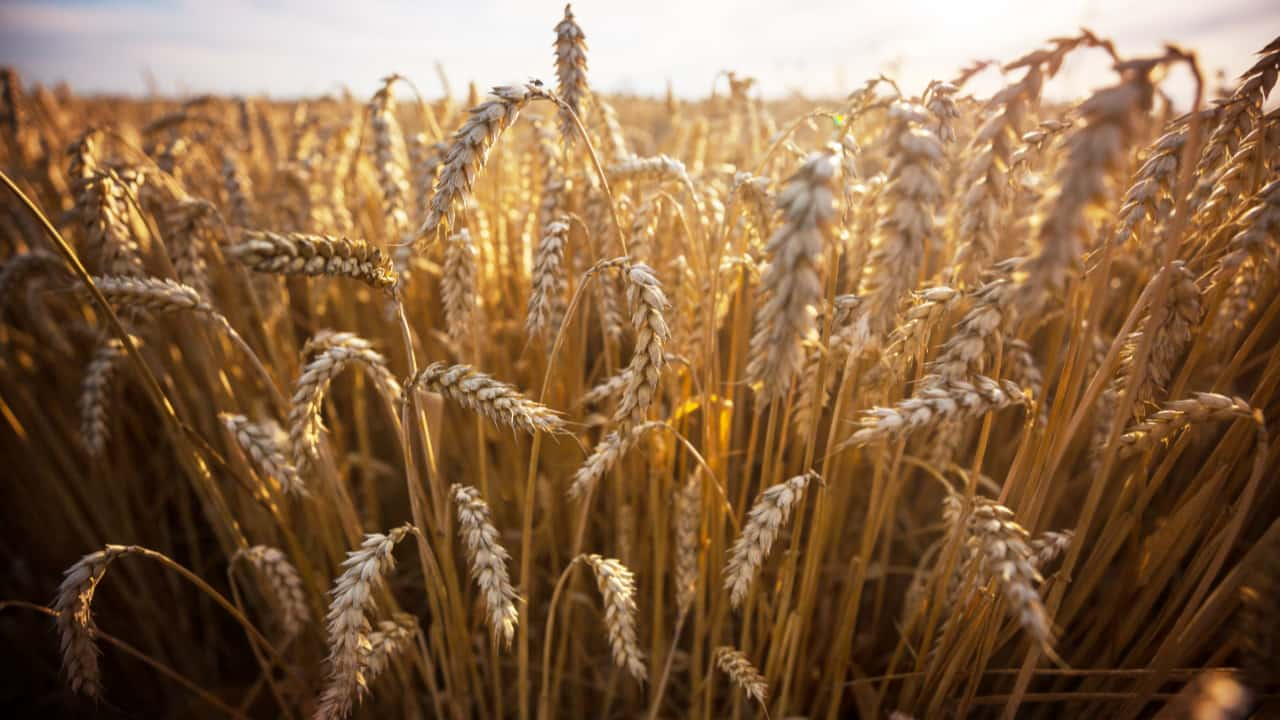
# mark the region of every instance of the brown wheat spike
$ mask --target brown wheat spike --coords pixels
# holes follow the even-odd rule
[[[1241,140],[1238,150],[1233,154],[1218,176],[1207,199],[1197,209],[1192,221],[1195,234],[1204,237],[1213,237],[1245,199],[1249,197],[1267,177],[1260,170],[1265,166],[1270,150],[1280,143],[1280,111],[1274,110],[1262,117],[1254,128]]]
[[[1120,245],[1135,237],[1144,222],[1163,222],[1171,212],[1182,152],[1187,140],[1188,127],[1183,123],[1158,138],[1153,144],[1147,158],[1134,177],[1122,200],[1119,216],[1120,221],[1113,237],[1112,243]]]
[[[1145,413],[1145,403],[1155,400],[1168,384],[1179,358],[1192,339],[1192,330],[1199,322],[1201,314],[1200,292],[1193,274],[1181,261],[1176,261],[1165,271],[1173,274],[1163,307],[1148,309],[1142,330],[1135,331],[1126,338],[1122,349],[1115,390],[1117,397],[1139,369],[1134,366],[1135,355],[1144,333],[1152,336],[1147,363],[1142,368],[1142,383],[1132,390],[1135,419]],[[1158,274],[1151,282],[1159,280]]]
[[[118,557],[129,552],[128,548],[117,545],[107,545],[104,549],[84,556],[66,570],[51,609],[56,610],[63,670],[73,691],[96,698],[102,689],[98,661],[99,651],[94,640],[95,625],[91,607],[96,587],[104,575],[109,564]]]
[[[515,603],[517,595],[509,579],[507,567],[508,553],[499,542],[498,532],[492,523],[489,507],[476,488],[455,483],[450,489],[459,522],[459,532],[467,551],[471,566],[471,573],[484,598],[490,629],[494,638],[509,647],[520,619]]]
[[[930,335],[961,295],[956,289],[945,285],[936,285],[912,292],[913,304],[904,314],[902,320],[893,330],[887,344],[889,350],[885,355],[887,362],[901,364],[901,362],[922,356],[927,349]]]
[[[1234,398],[1215,393],[1197,392],[1188,398],[1167,402],[1157,411],[1139,423],[1128,428],[1120,437],[1120,456],[1124,458],[1147,451],[1184,428],[1196,423],[1235,419],[1260,419],[1246,401],[1238,397]]]
[[[464,228],[448,238],[445,250],[445,256],[441,284],[442,303],[444,307],[447,331],[451,339],[456,343],[465,346],[471,343],[473,329],[471,325],[477,302],[476,284],[477,272],[476,265],[477,249],[469,231]]]
[[[262,545],[255,545],[237,552],[237,556],[242,556],[261,574],[269,594],[273,597],[280,615],[280,624],[285,636],[286,641],[295,637],[310,619],[306,594],[301,578],[297,570],[284,554],[278,549]]]
[[[1280,210],[1280,178],[1271,182],[1260,190],[1249,209],[1238,218],[1235,224],[1241,229],[1228,240],[1226,251],[1215,270],[1214,283],[1228,282],[1230,277],[1251,257],[1264,262],[1272,268],[1280,267]]]
[[[211,223],[218,218],[216,209],[209,201],[186,198],[176,198],[164,205],[162,219],[162,230],[165,240],[165,245],[172,262],[179,281],[192,287],[203,297],[211,294],[208,282],[207,267],[201,250],[212,234]]]
[[[889,122],[885,129],[886,143],[892,150],[893,160],[882,196],[883,210],[875,232],[876,238],[867,262],[871,272],[863,278],[859,293],[862,302],[850,352],[859,357],[863,351],[885,341],[894,324],[900,304],[914,285],[929,241],[933,233],[933,212],[942,197],[942,187],[937,168],[943,157],[942,145],[932,133],[922,126],[929,119],[923,107],[897,102],[891,108]]]
[[[649,407],[653,401],[665,362],[665,344],[671,338],[663,314],[669,305],[654,272],[646,265],[638,263],[630,266],[625,273],[629,304],[634,308],[632,323],[636,336],[634,352],[628,368],[629,377],[613,419],[621,425],[637,425],[643,422]]]
[[[0,263],[0,303],[0,317],[4,316],[7,310],[12,307],[9,296],[30,279],[44,273],[57,274],[60,278],[68,275],[65,263],[61,258],[49,252],[37,250],[14,254]]]
[[[386,670],[394,657],[409,648],[414,637],[419,630],[417,620],[414,616],[407,613],[395,613],[392,619],[379,621],[377,625],[378,629],[367,634],[368,646],[362,649],[361,657],[362,671],[366,685],[374,680]]]
[[[396,116],[396,101],[392,88],[397,77],[393,75],[385,79],[382,86],[374,95],[369,104],[370,125],[374,144],[374,162],[382,195],[382,208],[384,220],[384,236],[397,243],[401,242],[409,229],[408,198],[410,187],[406,174],[408,156],[403,134]]]
[[[1019,624],[1046,648],[1051,641],[1051,625],[1036,586],[1041,580],[1034,561],[1034,554],[1029,544],[1027,531],[1013,520],[1014,514],[1009,508],[982,497],[977,497],[972,508],[964,513],[961,496],[952,494],[944,502],[944,514],[952,524],[962,518],[967,532],[967,543],[981,560],[984,576],[995,579]]]
[[[581,116],[589,91],[586,73],[587,67],[585,35],[575,19],[570,4],[566,4],[563,18],[554,28],[556,34],[555,49],[556,71],[558,81],[557,92],[567,106],[560,109],[561,135],[570,146],[576,141],[577,133],[571,111]]]
[[[901,401],[891,408],[877,407],[864,411],[860,423],[862,427],[849,438],[847,445],[860,446],[891,439],[903,438],[916,431],[935,428],[980,416],[987,412],[1026,402],[1025,394],[1014,383],[1004,380],[998,382],[982,375],[974,375],[970,381],[925,378],[917,395]]]
[[[494,87],[490,100],[471,108],[468,119],[454,134],[430,204],[430,210],[419,231],[416,243],[420,249],[433,240],[442,224],[452,226],[455,214],[465,201],[475,179],[485,163],[488,152],[504,130],[516,120],[521,109],[534,98],[552,99],[552,95],[537,80],[522,85]]]
[[[535,255],[531,278],[531,292],[526,323],[526,332],[531,336],[546,334],[551,337],[558,332],[565,313],[567,284],[564,266],[564,250],[568,240],[569,226],[562,218],[546,223]]]
[[[591,105],[598,111],[592,114],[599,144],[603,149],[605,158],[615,162],[624,161],[632,156],[626,139],[614,108],[609,102],[602,97],[595,95],[591,95]]]
[[[81,437],[90,456],[96,458],[102,454],[109,432],[106,422],[110,382],[126,352],[123,343],[117,338],[107,338],[97,348],[87,368],[81,387],[79,402],[81,418]]]
[[[1152,105],[1153,88],[1149,74],[1154,66],[1150,61],[1125,65],[1122,82],[1096,92],[1077,108],[1083,121],[1071,130],[1065,140],[1066,158],[1056,173],[1053,192],[1046,200],[1037,235],[1039,249],[1026,265],[1029,276],[1024,286],[1028,309],[1039,308],[1046,298],[1064,287],[1067,273],[1080,262],[1083,244],[1092,229],[1087,210],[1107,202],[1107,176],[1126,160],[1125,149],[1138,130],[1136,126],[1142,114]]]
[[[1014,258],[997,265],[997,273],[972,293],[973,305],[952,330],[951,337],[944,343],[936,359],[928,364],[928,371],[941,380],[962,380],[973,372],[981,372],[985,367],[984,361],[989,350],[989,343],[995,335],[1008,329],[1014,319],[1016,308],[1014,301],[1017,297],[1020,259]]]
[[[1229,98],[1217,108],[1218,118],[1201,152],[1194,175],[1201,180],[1192,198],[1191,207],[1196,210],[1210,195],[1219,176],[1213,171],[1236,152],[1238,140],[1248,134],[1265,101],[1275,84],[1280,70],[1280,37],[1274,39],[1258,53],[1261,57],[1256,63],[1240,76],[1240,82]]]
[[[113,170],[109,170],[87,181],[77,201],[77,209],[84,225],[90,250],[96,255],[99,265],[106,274],[123,276],[142,275],[144,271],[139,246],[128,220],[133,213],[130,204],[130,197],[136,198],[140,177],[135,173],[126,171],[120,174]]]
[[[616,559],[603,558],[595,553],[583,557],[594,573],[604,606],[605,622],[615,666],[624,669],[640,682],[644,682],[647,675],[644,658],[637,641],[635,587],[633,573]]]
[[[418,532],[415,527],[406,524],[384,534],[372,533],[366,535],[361,548],[350,552],[343,564],[344,571],[334,582],[327,618],[330,672],[325,687],[320,696],[314,717],[318,720],[341,720],[349,715],[355,701],[367,688],[362,660],[369,645],[370,624],[367,616],[374,608],[374,594],[383,584],[386,576],[394,567],[394,547],[409,534]]]
[[[424,389],[443,394],[470,410],[484,415],[495,423],[530,433],[564,433],[567,427],[561,417],[546,406],[527,398],[511,385],[501,382],[467,365],[449,365],[443,362],[435,362],[417,372],[407,383],[409,390]]]
[[[613,431],[605,435],[574,474],[567,495],[572,499],[584,498],[587,493],[648,430],[665,427],[665,423],[657,422],[647,422],[638,425]]]
[[[267,476],[276,480],[287,494],[304,495],[307,490],[292,462],[288,458],[287,434],[273,421],[266,423],[253,423],[244,415],[220,413],[219,418],[257,469]]]
[[[228,153],[223,155],[222,175],[228,210],[228,217],[232,224],[241,227],[252,227],[256,226],[252,183],[239,160],[234,154]]]
[[[810,472],[792,478],[772,486],[761,492],[749,512],[747,521],[731,549],[724,571],[724,586],[730,593],[731,607],[738,608],[746,597],[752,582],[769,553],[776,538],[794,508],[800,501],[809,482],[817,477],[815,473]]]
[[[822,297],[822,269],[824,244],[831,241],[834,230],[831,225],[835,214],[835,182],[839,169],[838,154],[830,147],[827,152],[813,154],[788,182],[778,201],[785,220],[766,245],[771,260],[761,276],[761,287],[768,297],[760,304],[750,345],[747,377],[751,383],[759,385],[760,409],[787,393],[804,360],[804,344],[816,339],[816,309]]]
[[[360,365],[374,380],[379,389],[392,404],[398,402],[402,394],[399,384],[386,368],[385,357],[373,350],[369,342],[353,334],[323,331],[312,338],[303,348],[303,356],[315,355],[304,367],[294,386],[288,419],[290,447],[293,461],[299,472],[305,472],[317,453],[323,401],[332,380],[353,362]]]
[[[735,174],[730,194],[741,198],[744,206],[750,210],[749,216],[751,224],[756,228],[758,236],[762,238],[767,237],[769,233],[775,200],[770,189],[770,180],[765,177],[756,177],[744,172],[739,172]],[[852,180],[846,177],[846,181]]]
[[[747,696],[764,706],[767,702],[768,688],[765,678],[760,674],[744,653],[731,647],[721,646],[715,649],[715,658],[717,666],[732,679],[734,683],[745,692]]]
[[[382,251],[362,240],[300,233],[278,233],[266,231],[244,231],[239,242],[226,248],[225,253],[257,272],[285,275],[347,277],[359,280],[375,288],[390,290],[396,286],[396,273]]]
[[[167,278],[120,276],[94,276],[93,282],[109,302],[126,307],[165,312],[188,310],[214,314],[213,310],[192,287]]]
[[[692,473],[674,492],[674,516],[673,525],[675,561],[674,580],[677,606],[682,613],[687,612],[692,606],[697,591],[701,527],[702,484],[699,470]]]

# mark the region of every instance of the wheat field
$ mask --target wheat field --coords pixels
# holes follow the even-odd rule
[[[531,42],[555,41],[544,79],[429,100],[409,78],[390,74],[371,97],[119,99],[25,84],[13,69],[3,72],[0,231],[0,447],[4,460],[0,631],[7,647],[0,700],[19,716],[149,717],[646,718],[1280,718],[1280,485],[1272,419],[1280,414],[1280,113],[1267,101],[1280,72],[1280,38],[1223,84],[1204,80],[1194,52],[1171,45],[1158,57],[1135,57],[1089,30],[1048,40],[1022,57],[969,66],[918,89],[876,76],[841,99],[764,101],[751,78],[726,71],[703,99],[650,99],[593,93],[585,33],[568,8]],[[1107,55],[1114,68],[1074,103],[1049,99],[1063,63],[1078,54]],[[1172,102],[1161,85],[1174,72],[1196,79],[1192,104]],[[976,96],[965,87],[980,73],[1000,77],[1000,91]]]

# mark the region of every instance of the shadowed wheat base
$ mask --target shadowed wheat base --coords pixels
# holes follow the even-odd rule
[[[1223,86],[1201,85],[1197,105],[1172,107],[1161,89],[1167,74],[1200,71],[1184,49],[1142,59],[1085,30],[1019,57],[975,65],[918,89],[876,77],[843,99],[763,101],[751,78],[727,71],[709,98],[650,100],[594,94],[587,65],[593,36],[569,7],[546,22],[547,66],[511,69],[511,77],[544,76],[468,102],[423,99],[406,77],[371,78],[368,96],[286,103],[254,98],[109,99],[26,85],[6,69],[0,99],[0,166],[12,185],[0,198],[0,445],[7,466],[0,496],[9,566],[0,585],[4,640],[23,654],[4,696],[23,715],[141,714],[252,717],[946,718],[959,717],[1271,717],[1280,713],[1279,489],[1270,420],[1280,413],[1280,113],[1269,98],[1280,69],[1280,40]],[[1109,55],[1115,68],[1078,101],[1060,102],[1059,69],[1083,54]]]

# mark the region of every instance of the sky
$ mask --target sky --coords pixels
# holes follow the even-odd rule
[[[1252,54],[1280,32],[1280,0],[898,0],[814,2],[810,0],[582,0],[573,9],[587,36],[590,84],[604,91],[659,95],[669,84],[682,97],[705,97],[721,69],[755,76],[762,94],[774,98],[798,91],[810,96],[843,96],[867,77],[883,71],[898,79],[908,93],[918,93],[931,78],[950,78],[960,66],[978,58],[1013,59],[1055,35],[1071,34],[1083,25],[1114,40],[1122,56],[1153,54],[1168,40],[1198,51],[1207,77],[1224,68],[1233,77],[1253,63]],[[153,89],[166,94],[227,93],[292,97],[339,92],[345,87],[361,97],[376,89],[379,78],[395,71],[407,76],[430,98],[442,93],[435,63],[442,65],[456,96],[473,80],[482,88],[537,77],[554,82],[553,28],[563,14],[562,2],[539,0],[368,0],[356,3],[319,0],[0,0],[0,65],[16,66],[26,82],[68,82],[76,91],[141,94]],[[1106,81],[1106,62],[1097,53],[1068,67],[1049,93],[1073,98]],[[1187,96],[1188,79],[1173,77],[1173,93]]]

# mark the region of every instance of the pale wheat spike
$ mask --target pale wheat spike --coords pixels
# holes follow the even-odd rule
[[[535,401],[528,399],[512,386],[494,379],[468,365],[449,365],[443,362],[435,362],[417,372],[408,382],[410,390],[421,388],[441,393],[468,409],[486,416],[495,423],[530,433],[562,433],[566,431],[565,422],[554,411]]]
[[[419,630],[417,620],[414,616],[407,613],[395,613],[392,619],[379,621],[377,625],[378,629],[368,634],[368,646],[362,649],[362,672],[366,685],[385,672],[393,658],[410,647],[415,635]]]
[[[882,197],[883,206],[867,261],[870,271],[863,279],[858,293],[862,301],[850,352],[856,357],[884,342],[893,328],[900,304],[915,284],[928,242],[933,234],[933,214],[942,197],[942,187],[937,168],[943,158],[942,145],[934,135],[922,126],[929,118],[923,108],[905,103],[896,103],[891,107],[885,142],[893,158]]]
[[[380,250],[359,239],[299,233],[278,233],[266,231],[244,231],[239,242],[225,248],[224,253],[257,272],[284,275],[347,277],[358,280],[378,289],[390,290],[396,286],[396,274],[391,263]]]
[[[298,571],[283,553],[278,549],[262,545],[257,545],[238,551],[237,555],[242,556],[261,574],[268,592],[273,597],[280,615],[280,626],[284,633],[286,641],[295,637],[310,619],[306,594]]]
[[[775,202],[768,177],[755,177],[746,172],[737,172],[734,177],[730,195],[740,197],[744,205],[750,212],[748,216],[760,237],[767,237],[769,233]],[[846,177],[846,181],[852,180]]]
[[[694,471],[674,492],[674,516],[673,525],[675,561],[674,580],[677,606],[682,613],[687,612],[692,606],[697,590],[701,527],[702,484],[700,478],[700,471]]]
[[[205,302],[194,288],[167,278],[120,276],[94,276],[93,282],[108,301],[125,307],[167,312],[191,310],[213,314],[213,309]]]
[[[1280,111],[1273,110],[1258,120],[1257,125],[1243,137],[1237,150],[1213,181],[1212,190],[1205,201],[1197,207],[1191,222],[1194,234],[1203,237],[1214,237],[1240,206],[1242,201],[1255,191],[1254,182],[1265,182],[1266,177],[1258,171],[1264,166],[1271,149],[1280,144]]]
[[[400,385],[387,369],[385,357],[373,350],[369,342],[350,333],[332,333],[327,331],[319,333],[304,346],[303,353],[305,357],[314,352],[315,356],[306,364],[295,383],[288,420],[290,447],[293,461],[299,472],[306,472],[317,452],[324,398],[333,379],[352,363],[359,364],[372,378],[389,403],[396,404],[402,395]]]
[[[887,343],[888,350],[885,354],[887,362],[902,367],[908,361],[922,356],[928,350],[930,335],[961,296],[957,289],[944,285],[936,285],[912,292],[914,304],[903,314],[902,321],[892,330]]]
[[[980,559],[984,576],[995,580],[1019,625],[1045,648],[1052,642],[1052,628],[1036,585],[1041,582],[1028,541],[1028,532],[1014,520],[1014,513],[1009,508],[982,497],[975,498],[974,506],[965,511],[962,506],[963,501],[958,495],[949,495],[946,500],[946,512],[953,517],[962,518],[967,534],[966,541]]]
[[[587,66],[585,35],[573,15],[570,4],[566,4],[563,18],[554,28],[556,34],[555,49],[556,71],[558,82],[557,92],[567,107],[559,109],[561,133],[567,145],[571,146],[577,140],[577,132],[571,112],[581,116],[589,91],[586,72]]]
[[[668,307],[668,302],[652,269],[643,264],[633,264],[624,273],[627,283],[628,303],[634,308],[632,322],[636,338],[633,355],[628,367],[629,377],[613,419],[621,425],[637,425],[644,422],[647,411],[654,399],[665,361],[665,346],[670,337],[663,313]]]
[[[1236,152],[1238,140],[1249,132],[1256,116],[1260,114],[1262,107],[1275,84],[1280,66],[1280,44],[1276,38],[1259,52],[1260,58],[1252,67],[1240,76],[1238,85],[1231,95],[1216,110],[1216,121],[1200,155],[1195,171],[1195,177],[1201,180],[1191,200],[1191,207],[1196,210],[1209,196],[1219,175],[1215,171],[1222,162],[1228,159]]]
[[[564,265],[564,253],[570,227],[564,220],[558,219],[546,224],[535,255],[531,279],[531,292],[526,323],[526,331],[531,336],[546,334],[551,338],[559,330],[566,308],[565,295],[567,288]]]
[[[980,416],[987,412],[1026,402],[1026,397],[1020,388],[1006,380],[999,382],[977,374],[970,382],[966,381],[925,378],[917,395],[900,401],[893,408],[877,407],[864,411],[860,420],[861,429],[851,436],[845,445],[860,446],[887,440],[904,438],[916,431],[935,428]]]
[[[608,168],[606,173],[611,181],[626,181],[636,183],[642,182],[659,183],[667,180],[688,184],[690,179],[684,164],[666,155],[659,155],[652,157],[635,157],[629,158]]]
[[[87,368],[81,387],[79,398],[81,421],[81,436],[86,449],[91,457],[96,458],[102,454],[109,432],[106,421],[110,383],[126,353],[123,343],[117,338],[107,338],[97,348]]]
[[[476,289],[477,272],[476,261],[478,251],[469,231],[465,227],[448,238],[445,249],[444,265],[441,280],[441,291],[447,331],[454,343],[465,346],[470,344],[473,331],[471,324],[475,313],[477,296]]]
[[[370,624],[367,615],[375,606],[374,593],[383,585],[386,575],[395,567],[393,552],[397,544],[409,534],[418,532],[415,527],[406,524],[383,534],[366,534],[361,548],[349,552],[343,563],[344,572],[334,581],[327,618],[330,673],[318,702],[314,717],[318,720],[341,720],[349,715],[354,703],[367,688],[362,660],[369,645]]]
[[[392,76],[385,79],[381,88],[374,94],[369,104],[369,115],[374,145],[374,163],[382,196],[383,228],[384,236],[390,244],[403,242],[410,227],[408,211],[408,198],[410,187],[406,173],[408,154],[401,128],[396,117],[396,101],[392,88],[397,76]]]
[[[1061,531],[1045,531],[1031,540],[1030,547],[1032,552],[1031,561],[1033,567],[1040,572],[1068,550],[1074,540],[1074,531],[1069,529]]]
[[[956,139],[956,134],[954,126],[955,119],[960,117],[960,112],[953,96],[959,89],[949,82],[934,80],[928,84],[922,96],[922,103],[932,117],[932,126],[930,130],[938,140],[945,144],[952,144]]]
[[[519,620],[519,613],[515,605],[517,595],[510,581],[507,568],[508,553],[500,543],[497,529],[493,526],[489,507],[476,488],[455,483],[450,489],[457,513],[460,537],[466,547],[471,566],[471,573],[484,598],[490,629],[495,639],[499,639],[509,648]]]
[[[1140,418],[1146,411],[1145,404],[1154,400],[1162,393],[1170,381],[1177,362],[1191,340],[1192,330],[1200,320],[1201,312],[1200,292],[1194,274],[1180,261],[1176,261],[1166,270],[1172,275],[1163,307],[1148,309],[1141,329],[1130,333],[1122,346],[1115,390],[1117,397],[1132,380],[1133,374],[1139,370],[1134,367],[1135,356],[1144,335],[1151,335],[1150,351],[1146,363],[1142,368],[1142,382],[1132,390],[1134,418]],[[1150,282],[1155,283],[1161,278],[1158,273]]]
[[[730,605],[737,609],[746,597],[752,582],[769,553],[778,534],[795,507],[800,501],[809,482],[818,476],[811,472],[794,477],[770,487],[761,492],[748,514],[748,519],[731,549],[724,571],[724,586],[730,593]]]
[[[536,98],[549,99],[553,97],[538,81],[532,81],[523,85],[494,87],[491,99],[469,110],[469,117],[453,136],[440,176],[437,180],[428,215],[419,230],[415,244],[420,250],[431,242],[442,225],[451,226],[455,215],[467,198],[474,180],[484,165],[488,152],[504,130],[516,120],[520,111],[527,103]]]
[[[540,116],[533,115],[530,120],[534,131],[536,154],[540,163],[541,180],[537,220],[537,227],[544,231],[551,222],[562,221],[565,207],[567,185],[564,175],[559,137],[554,128],[549,126]]]
[[[426,134],[421,132],[415,134],[409,149],[413,181],[413,191],[417,200],[415,204],[415,216],[423,218],[427,215],[433,188],[448,148],[447,144],[440,142],[430,143]]]
[[[308,492],[296,468],[287,456],[287,435],[273,420],[266,423],[253,423],[244,415],[220,413],[219,418],[257,469],[270,478],[275,479],[287,494],[304,495]]]
[[[94,640],[95,625],[91,607],[95,591],[109,564],[118,557],[129,552],[126,547],[108,544],[104,549],[84,556],[64,572],[64,576],[51,607],[57,613],[56,622],[60,638],[63,671],[73,691],[97,698],[101,690],[101,679],[98,661],[99,651]]]
[[[141,178],[136,172],[107,170],[88,181],[77,200],[77,209],[84,225],[89,248],[106,274],[117,275],[140,275],[145,272],[139,246],[130,224],[130,219],[134,213],[131,207],[131,198],[137,198]]]
[[[1159,410],[1141,422],[1128,428],[1119,438],[1120,446],[1119,454],[1123,458],[1137,454],[1153,448],[1182,429],[1196,423],[1235,419],[1253,419],[1260,423],[1260,417],[1244,399],[1214,393],[1196,392],[1189,398],[1166,402]]]
[[[644,433],[650,430],[665,427],[665,423],[657,422],[647,422],[642,424],[613,431],[605,435],[574,474],[567,495],[572,499],[581,499],[595,485],[640,438]]]
[[[715,658],[717,666],[732,679],[735,684],[750,698],[764,706],[767,702],[768,688],[766,680],[749,660],[744,653],[731,647],[721,646],[715,649]]]
[[[1149,63],[1127,66],[1123,80],[1119,84],[1097,91],[1077,109],[1083,121],[1071,130],[1065,140],[1066,158],[1058,168],[1052,193],[1046,200],[1037,234],[1038,249],[1025,267],[1030,277],[1023,283],[1026,311],[1032,313],[1064,286],[1068,273],[1080,263],[1083,245],[1093,226],[1088,213],[1091,208],[1104,206],[1107,200],[1107,177],[1127,159],[1126,149],[1138,131],[1136,126],[1141,116],[1151,105],[1153,94]]]
[[[624,669],[640,682],[644,682],[647,676],[644,658],[637,641],[635,589],[633,573],[616,559],[608,559],[592,553],[583,558],[594,573],[603,602],[606,628],[609,636],[612,655],[616,666]]]
[[[599,145],[603,147],[603,156],[613,162],[623,161],[632,156],[627,141],[617,117],[616,111],[608,101],[597,95],[592,95],[591,104],[597,112],[592,112],[593,127],[598,139]]]
[[[827,152],[813,154],[790,180],[778,200],[784,221],[766,245],[771,260],[761,276],[761,290],[768,295],[756,313],[754,334],[751,338],[747,376],[750,382],[759,386],[760,400],[757,406],[761,411],[770,402],[785,396],[803,363],[805,343],[816,340],[816,309],[822,297],[822,269],[824,245],[831,241],[835,231],[832,225],[835,214],[835,182],[839,169],[838,154],[830,147]]]

